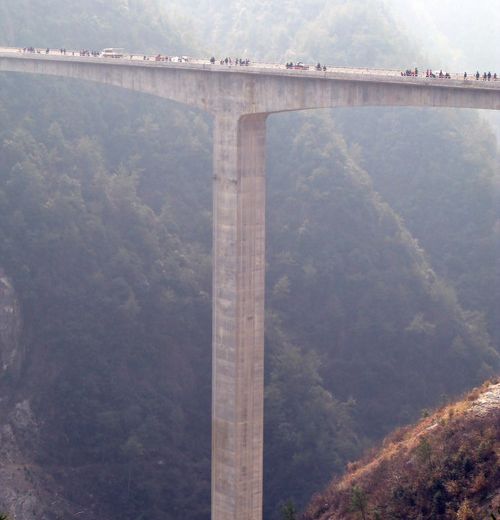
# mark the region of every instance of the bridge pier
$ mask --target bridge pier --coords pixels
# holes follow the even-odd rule
[[[262,520],[263,440],[264,356],[265,230],[265,135],[267,114],[242,115],[229,113],[220,113],[215,116],[214,137],[213,261],[213,288],[212,457],[212,520]]]

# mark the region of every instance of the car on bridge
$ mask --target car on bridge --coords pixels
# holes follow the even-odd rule
[[[308,70],[309,68],[309,66],[304,64],[303,62],[296,62],[292,67],[293,69],[298,70]]]
[[[124,54],[124,52],[123,48],[106,48],[101,52],[101,56],[107,58],[123,58]]]

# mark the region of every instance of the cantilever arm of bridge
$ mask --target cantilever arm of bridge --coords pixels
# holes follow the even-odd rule
[[[128,89],[161,97],[198,108],[214,114],[225,112],[236,114],[269,113],[309,109],[354,106],[419,106],[469,108],[500,110],[500,82],[446,80],[430,80],[354,70],[341,72],[319,72],[291,71],[279,68],[239,67],[232,68],[207,64],[174,64],[164,65],[148,61],[119,60],[82,57],[64,57],[0,52],[0,71],[18,72],[49,75],[86,80]]]

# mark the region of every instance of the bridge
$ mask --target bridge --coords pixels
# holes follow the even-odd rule
[[[279,65],[252,64],[248,66],[227,66],[196,59],[181,63],[157,61],[152,57],[133,55],[111,58],[56,51],[25,52],[16,48],[0,48],[0,72],[43,74],[92,81],[154,95],[204,110],[214,116],[213,264],[212,411],[212,520],[262,520],[263,446],[265,243],[265,154],[266,118],[270,113],[332,107],[379,106],[448,107],[500,110],[500,81],[466,80],[460,75],[452,75],[450,79],[401,76],[400,71],[387,70],[332,68],[325,70],[291,70]]]

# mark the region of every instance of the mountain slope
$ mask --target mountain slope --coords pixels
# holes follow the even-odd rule
[[[495,517],[500,508],[500,429],[500,382],[493,382],[471,393],[463,400],[444,407],[414,426],[400,430],[384,441],[383,446],[365,459],[350,466],[346,475],[332,483],[326,491],[315,497],[303,516],[303,520],[337,520],[407,518],[454,520]]]

